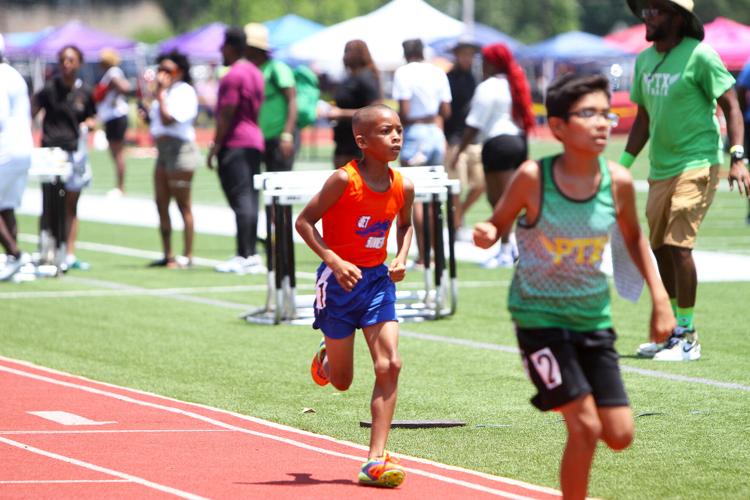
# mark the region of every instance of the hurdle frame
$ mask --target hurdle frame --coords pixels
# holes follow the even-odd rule
[[[310,325],[313,318],[313,296],[298,296],[296,290],[296,266],[293,236],[293,205],[307,202],[314,196],[310,184],[319,189],[334,170],[325,171],[269,172],[254,176],[254,187],[263,193],[266,213],[266,258],[268,270],[267,281],[268,289],[265,304],[247,311],[239,317],[251,323],[268,324],[286,323]],[[421,321],[441,318],[455,313],[457,306],[457,276],[455,250],[454,195],[460,192],[460,181],[448,179],[442,166],[399,168],[402,174],[412,179],[415,185],[415,203],[421,203],[426,217],[422,235],[425,242],[432,242],[425,245],[424,289],[415,291],[397,291],[397,312],[401,321]],[[448,254],[446,259],[444,233],[446,227],[448,235]],[[435,256],[434,269],[430,263],[433,251]]]

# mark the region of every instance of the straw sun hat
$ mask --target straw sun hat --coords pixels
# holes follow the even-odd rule
[[[694,0],[665,0],[669,3],[678,8],[685,18],[687,31],[686,35],[699,40],[703,40],[705,34],[702,22],[694,12]],[[640,19],[642,18],[641,14],[643,9],[649,8],[649,0],[626,0],[633,14]]]

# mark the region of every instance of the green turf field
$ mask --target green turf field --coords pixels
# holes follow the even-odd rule
[[[260,305],[265,298],[264,277],[226,276],[201,266],[185,271],[145,268],[146,259],[80,249],[77,255],[93,264],[89,272],[72,271],[64,277],[19,284],[0,284],[0,354],[100,380],[236,411],[366,445],[369,434],[358,422],[369,417],[369,398],[373,377],[365,343],[358,340],[355,382],[348,393],[316,386],[309,378],[309,363],[320,336],[307,327],[250,325],[236,318],[251,305]],[[637,434],[633,447],[619,454],[600,448],[592,473],[590,495],[603,498],[750,498],[750,372],[747,368],[750,355],[744,305],[750,295],[750,283],[702,283],[695,315],[703,346],[703,359],[693,363],[659,364],[629,356],[646,337],[649,307],[644,297],[637,306],[614,298],[614,314],[627,389],[636,415]],[[393,430],[388,447],[394,451],[554,487],[566,430],[558,415],[539,413],[527,402],[532,392],[516,354],[506,349],[516,344],[504,304],[511,272],[507,270],[484,270],[473,264],[459,264],[460,289],[458,314],[447,320],[402,325],[401,353],[404,361],[396,419],[459,419],[467,422],[467,427],[430,430]],[[750,254],[750,228],[745,225],[746,205],[733,193],[719,193],[699,240],[699,249]],[[83,222],[78,240],[155,251],[159,249],[157,230]],[[128,186],[131,195],[150,196],[151,160],[129,161]],[[233,247],[232,238],[200,234],[196,239],[196,256],[223,259]],[[201,169],[194,187],[198,203],[224,203],[215,174]],[[96,183],[92,191],[104,192],[111,187],[112,168],[106,155],[93,154]],[[298,269],[312,272],[318,261],[311,252],[298,245]],[[34,233],[36,220],[20,216],[21,233]],[[469,217],[470,222],[487,216],[488,210],[481,201]],[[534,156],[558,149],[556,145],[533,143]],[[616,159],[622,149],[622,140],[615,140],[607,155]],[[300,279],[300,293],[312,293],[311,281]],[[401,288],[417,287],[418,277],[413,274]],[[646,177],[642,158],[635,170],[636,178]],[[314,408],[316,413],[302,413],[303,408]]]

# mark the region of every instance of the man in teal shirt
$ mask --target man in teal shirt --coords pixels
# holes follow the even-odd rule
[[[750,195],[750,176],[744,164],[743,121],[734,87],[734,80],[712,48],[701,42],[704,36],[703,26],[693,11],[693,0],[627,0],[631,9],[646,25],[646,39],[654,44],[637,56],[631,100],[638,105],[638,111],[620,162],[629,167],[650,138],[649,192],[646,211],[650,232],[650,243],[658,264],[661,277],[677,317],[677,327],[666,344],[646,343],[639,347],[637,354],[663,361],[697,360],[701,354],[693,319],[697,287],[697,273],[692,253],[698,229],[713,199],[718,183],[718,173],[723,155],[719,123],[715,114],[718,102],[726,119],[732,159],[728,177],[731,189],[736,181],[740,195]]]
[[[259,124],[265,139],[264,161],[267,171],[292,171],[295,153],[297,110],[295,80],[294,75],[290,67],[281,61],[271,58],[267,27],[259,23],[249,23],[244,28],[247,41],[246,57],[262,70],[265,83],[265,94],[259,117]]]

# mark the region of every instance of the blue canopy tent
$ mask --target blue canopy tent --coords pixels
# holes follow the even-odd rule
[[[443,57],[450,57],[452,50],[459,41],[472,43],[480,47],[497,43],[504,43],[514,54],[525,47],[522,43],[506,34],[489,26],[479,23],[475,23],[471,32],[465,32],[460,35],[440,38],[429,43],[429,47],[434,51],[435,55]]]
[[[269,42],[274,51],[280,50],[325,28],[325,26],[294,14],[289,14],[279,18],[265,22],[264,25],[269,29]]]
[[[536,44],[522,48],[515,55],[519,62],[525,69],[538,99],[543,98],[548,84],[559,74],[573,70],[580,72],[606,74],[610,79],[613,90],[620,88],[628,82],[634,59],[634,55],[627,52],[598,36],[583,32],[574,31],[560,34]]]

